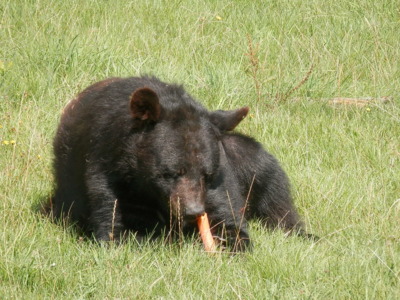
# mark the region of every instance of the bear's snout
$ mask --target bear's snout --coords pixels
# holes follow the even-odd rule
[[[197,218],[205,213],[205,209],[204,205],[196,202],[192,203],[193,202],[189,202],[184,209],[183,218],[189,221],[195,221]]]
[[[172,191],[171,204],[172,214],[178,217],[182,218],[187,221],[193,221],[205,212],[205,194],[202,182],[201,180],[195,180],[183,177],[177,183],[173,192]]]

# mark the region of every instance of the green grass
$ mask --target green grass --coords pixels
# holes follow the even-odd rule
[[[0,298],[21,299],[65,298],[196,299],[398,299],[400,295],[400,9],[397,1],[376,0],[339,1],[185,1],[99,1],[2,0],[0,4],[0,243]],[[211,109],[228,109],[244,105],[251,106],[251,115],[239,126],[238,131],[255,136],[268,150],[279,158],[291,179],[296,202],[309,230],[323,238],[316,244],[297,238],[285,238],[281,232],[265,232],[254,222],[251,227],[255,251],[233,257],[225,255],[209,256],[201,250],[201,245],[190,240],[180,245],[165,246],[160,242],[139,246],[133,241],[122,246],[105,248],[83,241],[71,230],[57,226],[37,214],[34,208],[52,192],[52,140],[62,107],[77,93],[92,82],[111,76],[130,76],[140,74],[153,74],[166,81],[183,83],[188,91]],[[372,103],[365,107],[333,106],[327,101],[335,97],[392,97],[389,103]],[[313,66],[310,76],[298,89],[288,94],[306,75]]]

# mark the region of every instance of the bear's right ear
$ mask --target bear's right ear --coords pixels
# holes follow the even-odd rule
[[[130,107],[131,113],[133,118],[141,121],[145,121],[147,120],[155,122],[159,120],[161,111],[158,95],[150,88],[144,87],[145,88],[140,88],[134,91],[131,97],[130,103]]]
[[[234,110],[227,110],[229,111],[220,110],[214,111],[210,113],[210,119],[213,124],[222,131],[232,131],[247,115],[249,111],[249,107],[244,107]]]

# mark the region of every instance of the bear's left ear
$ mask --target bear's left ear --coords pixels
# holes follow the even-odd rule
[[[247,115],[249,111],[249,107],[243,107],[241,108],[227,111],[221,110],[214,111],[210,113],[210,119],[213,124],[222,131],[232,131]]]
[[[146,87],[140,88],[134,91],[131,97],[130,104],[130,108],[132,116],[135,119],[143,121],[149,120],[155,122],[159,120],[160,116],[161,109],[158,96],[152,89]]]

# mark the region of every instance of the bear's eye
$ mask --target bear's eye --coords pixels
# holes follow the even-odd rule
[[[209,182],[213,180],[214,174],[215,173],[209,172],[208,172],[204,174],[204,178],[206,182]]]
[[[165,172],[158,175],[157,177],[167,179],[167,180],[170,179],[176,179],[180,177],[185,174],[186,173],[184,173],[180,171],[176,172]]]
[[[165,172],[163,173],[159,176],[165,179],[174,179],[178,177],[176,173],[169,172]]]
[[[182,176],[186,174],[186,169],[184,168],[183,168],[179,169],[179,171],[177,173],[178,176]]]
[[[182,168],[177,171],[167,171],[162,173],[158,175],[159,178],[163,178],[167,180],[170,179],[176,179],[186,174],[186,169],[184,168]]]

